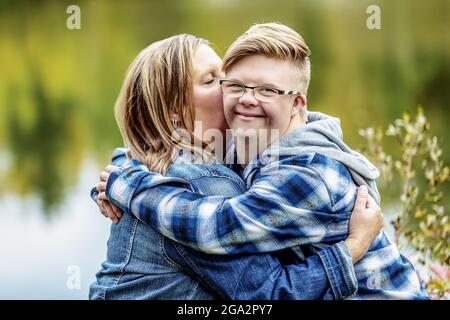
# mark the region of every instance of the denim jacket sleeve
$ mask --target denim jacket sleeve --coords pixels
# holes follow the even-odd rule
[[[166,239],[164,247],[167,255],[175,262],[181,265],[183,269],[205,286],[225,299],[238,300],[322,300],[342,299],[354,294],[357,290],[357,283],[350,255],[343,241],[326,248],[298,263],[285,265],[280,262],[278,255],[284,252],[247,255],[213,255],[200,252]]]

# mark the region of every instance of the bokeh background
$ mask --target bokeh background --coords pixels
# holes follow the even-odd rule
[[[355,149],[362,149],[364,141],[358,134],[358,128],[384,127],[407,111],[414,112],[419,104],[423,106],[433,133],[440,138],[445,162],[450,163],[449,102],[450,98],[450,4],[448,0],[410,0],[382,1],[378,0],[242,1],[233,0],[117,1],[0,1],[0,299],[86,299],[89,285],[105,256],[109,225],[89,197],[89,189],[96,184],[99,170],[108,162],[112,149],[122,143],[113,115],[113,106],[127,68],[138,52],[152,42],[179,33],[190,33],[210,40],[219,54],[223,54],[230,43],[253,23],[277,21],[287,24],[302,34],[312,50],[312,78],[309,94],[309,109],[321,111],[340,117],[346,142]],[[70,30],[66,28],[67,6],[77,4],[81,10],[81,30]],[[373,3],[381,7],[381,30],[368,30],[366,8]],[[384,192],[383,210],[388,213],[399,207],[398,194]],[[67,284],[74,266],[80,273],[80,286],[76,289]],[[398,150],[393,143],[386,151],[395,154]],[[448,210],[449,196],[444,200]]]

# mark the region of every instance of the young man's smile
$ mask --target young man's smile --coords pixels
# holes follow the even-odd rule
[[[251,121],[259,119],[264,119],[265,117],[265,115],[261,113],[254,112],[243,110],[235,110],[234,113],[238,118],[244,121]]]

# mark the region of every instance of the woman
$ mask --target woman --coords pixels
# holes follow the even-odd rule
[[[195,273],[172,248],[180,247],[129,215],[120,216],[120,212],[105,200],[97,199],[103,214],[112,218],[114,222],[108,242],[107,258],[97,276],[97,281],[91,285],[90,299],[210,299],[218,297],[236,299],[341,299],[356,292],[356,284],[349,275],[353,274],[352,259],[355,263],[364,253],[381,227],[380,211],[376,209],[365,210],[365,199],[361,197],[359,206],[352,215],[349,239],[300,261],[295,256],[295,250],[241,257],[225,256],[220,257],[222,266],[230,266],[226,279],[214,279],[210,281],[196,277]],[[221,76],[221,60],[205,41],[190,35],[179,35],[154,43],[142,51],[130,66],[116,105],[116,116],[125,144],[129,149],[129,157],[141,161],[151,170],[173,177],[188,180],[193,191],[211,195],[235,196],[245,192],[245,185],[237,174],[214,159],[214,153],[208,151],[207,145],[210,141],[202,140],[203,132],[210,129],[217,129],[224,133],[226,126],[222,106],[222,95],[218,80]],[[209,163],[199,164],[183,163],[184,157],[206,158]],[[173,132],[181,128],[187,131],[190,139],[176,139]],[[119,165],[126,160],[124,154],[119,152],[113,160],[113,164]],[[185,249],[183,254],[193,254],[198,260],[207,255]],[[243,286],[242,279],[249,279],[249,283]],[[252,272],[252,267],[259,267],[258,272]],[[201,131],[194,123],[202,124]],[[337,271],[329,275],[330,268]],[[268,270],[266,275],[260,270]],[[259,290],[254,290],[256,284]]]

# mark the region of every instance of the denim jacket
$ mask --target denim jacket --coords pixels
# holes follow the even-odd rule
[[[107,245],[107,256],[96,276],[96,281],[90,285],[89,299],[96,300],[132,300],[165,299],[200,300],[215,299],[219,296],[206,289],[199,282],[183,271],[179,265],[172,261],[165,251],[165,245],[169,240],[149,226],[144,224],[137,219],[129,215],[123,215],[117,225],[112,224]],[[231,180],[218,177],[216,185],[220,185],[219,190],[225,194],[236,195],[236,190],[240,190],[240,186],[236,186]],[[111,164],[118,165],[125,158],[121,156],[114,156]],[[90,194],[95,200],[98,194],[94,188]],[[201,181],[194,179],[193,185],[202,185]],[[209,185],[205,180],[205,186]]]
[[[170,299],[208,299],[217,297],[227,299],[342,299],[356,292],[357,284],[350,255],[345,244],[340,242],[308,256],[300,247],[296,247],[269,253],[226,255],[212,255],[191,249],[162,236],[130,215],[124,214],[118,225],[112,226],[108,247],[107,259],[103,264],[96,281],[91,287],[90,298],[95,299],[151,299],[155,298]],[[246,192],[245,182],[234,172],[221,164],[211,163],[209,164],[174,164],[170,166],[167,175],[175,180],[179,178],[189,182],[191,190],[205,195],[236,196]],[[125,157],[124,149],[117,149],[113,161],[117,166]],[[94,199],[97,193],[93,189],[92,195]]]

